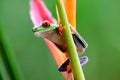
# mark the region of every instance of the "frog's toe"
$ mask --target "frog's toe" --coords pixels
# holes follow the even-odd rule
[[[87,63],[88,61],[88,57],[86,56],[82,56],[84,57],[80,57],[80,64],[83,65]]]

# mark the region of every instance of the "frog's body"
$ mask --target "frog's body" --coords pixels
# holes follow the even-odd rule
[[[32,29],[35,35],[35,36],[40,37],[46,38],[47,39],[54,43],[62,52],[66,52],[67,50],[66,44],[64,39],[62,29],[64,28],[62,26],[55,24],[51,24],[47,21],[45,21],[39,26],[32,27],[34,28]],[[84,51],[87,46],[87,44],[82,37],[78,34],[74,28],[70,25],[71,32],[73,37],[73,39],[75,43],[78,54],[80,54]],[[66,70],[65,66],[67,66],[69,61],[70,60],[66,60],[61,66],[60,68],[59,66],[59,70],[61,71],[65,71]]]
[[[65,49],[65,44],[64,43],[66,42],[64,40],[61,33],[61,34],[57,31],[57,26],[56,29],[53,29],[53,30],[45,30],[44,32],[43,31],[39,31],[34,33],[37,37],[43,37],[51,41],[52,42],[58,47],[59,47],[61,51],[65,52],[67,50]],[[56,26],[51,24],[51,26]],[[57,25],[58,26],[58,25]]]

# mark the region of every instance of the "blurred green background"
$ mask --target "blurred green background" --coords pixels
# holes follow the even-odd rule
[[[81,56],[86,55],[89,57],[89,61],[83,68],[86,79],[87,80],[120,80],[120,0],[77,0],[77,15],[76,19],[77,27],[78,32],[83,36],[88,43],[89,45],[85,52],[85,53]],[[33,34],[31,30],[33,26],[33,25],[30,19],[29,12],[29,0],[0,0],[0,27],[3,27],[5,32],[12,47],[12,48],[16,54],[16,56],[25,80],[63,80],[63,78],[60,72],[58,72],[56,64],[53,59],[46,45],[43,40],[44,39],[38,38],[36,38]],[[52,13],[52,14],[56,19],[55,4],[55,0],[44,0],[45,3]]]

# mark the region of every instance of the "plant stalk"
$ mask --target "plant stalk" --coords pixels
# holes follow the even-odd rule
[[[0,41],[1,55],[3,60],[2,60],[5,64],[5,66],[9,75],[11,80],[22,80],[22,77],[21,72],[19,68],[18,63],[16,59],[15,55],[11,47],[9,41],[8,43],[8,39],[7,39],[5,34],[1,26],[0,27]]]
[[[71,67],[72,67],[72,71],[74,76],[74,80],[85,80],[85,79],[82,68],[80,64],[78,55],[76,49],[73,39],[71,33],[68,20],[67,19],[67,18],[64,6],[62,0],[56,0],[57,8],[58,8],[58,12],[60,16],[60,17],[63,27],[65,27],[65,30],[63,31],[65,40],[66,42],[69,55]]]

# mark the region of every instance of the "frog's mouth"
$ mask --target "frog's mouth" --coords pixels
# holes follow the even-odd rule
[[[39,32],[34,32],[34,35],[37,37],[45,37],[48,33],[50,31],[37,31]]]
[[[40,31],[34,32],[34,35],[37,37],[44,37],[45,38],[53,34],[51,33],[54,33],[54,30],[48,31],[50,30],[43,30],[45,31]]]

